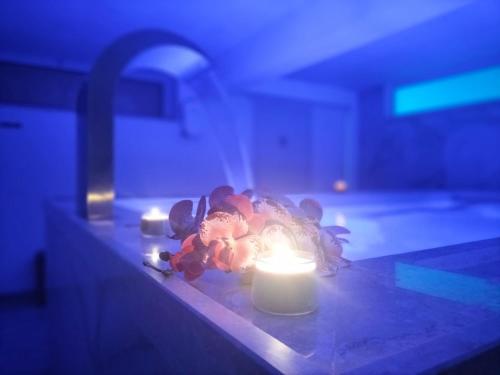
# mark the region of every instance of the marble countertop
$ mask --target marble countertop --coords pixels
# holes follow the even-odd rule
[[[500,344],[500,240],[490,240],[479,243],[469,244],[354,262],[350,268],[342,269],[336,277],[320,278],[320,308],[315,313],[300,317],[280,317],[264,314],[252,307],[250,299],[250,288],[240,283],[237,276],[210,272],[192,285],[310,360],[329,365],[340,373],[355,372],[377,373],[386,371],[400,373],[414,373],[449,365],[464,359],[482,348]]]
[[[76,217],[70,205],[58,205],[57,209],[79,227],[107,244],[109,249],[163,287],[166,293],[173,293],[196,314],[200,314],[213,323],[219,332],[239,342],[242,347],[280,372],[290,373],[299,372],[378,373],[382,372],[414,373],[447,367],[500,343],[500,238],[357,261],[334,277],[319,279],[320,293],[319,309],[315,313],[300,317],[277,317],[257,311],[251,306],[249,286],[241,284],[238,275],[210,271],[190,284],[177,276],[166,278],[142,266],[142,260],[154,246],[171,250],[179,244],[168,239],[148,240],[140,237],[138,225],[141,210],[117,209],[115,222],[89,223]]]

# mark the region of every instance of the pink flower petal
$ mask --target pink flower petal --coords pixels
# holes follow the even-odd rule
[[[200,276],[204,273],[204,269],[201,263],[199,262],[194,261],[189,263],[186,267],[184,272],[184,276],[188,281],[192,281]]]
[[[182,252],[188,253],[195,250],[195,246],[194,241],[197,235],[198,234],[192,234],[189,236],[182,242],[181,249]]]
[[[247,220],[251,220],[254,212],[251,200],[247,196],[243,195],[230,195],[225,198],[224,202],[238,210]]]
[[[256,202],[255,206],[255,211],[266,216],[270,220],[281,222],[283,224],[287,225],[292,219],[292,217],[288,210],[281,203],[267,199],[263,199],[265,200],[260,200]]]
[[[259,236],[253,235],[249,235],[236,240],[236,246],[235,253],[231,263],[231,271],[236,272],[240,272],[253,266],[255,262],[257,255],[262,249],[262,244]]]
[[[224,212],[216,212],[209,215],[200,225],[200,239],[205,246],[209,246],[211,242],[215,240],[237,238],[245,235],[248,231],[248,225],[244,219],[239,215],[235,215]]]
[[[248,222],[249,230],[250,233],[255,234],[260,234],[261,232],[264,228],[268,219],[267,215],[260,213],[254,213],[252,217]]]
[[[175,271],[180,272],[184,271],[184,266],[182,260],[183,256],[192,252],[195,250],[195,246],[194,241],[197,235],[196,234],[192,234],[185,239],[182,243],[180,251],[176,253],[171,256],[169,261],[171,266]]]
[[[213,263],[215,267],[223,271],[229,271],[231,262],[234,255],[233,249],[228,247],[224,241],[220,240],[215,240],[211,242],[209,249],[210,258]]]

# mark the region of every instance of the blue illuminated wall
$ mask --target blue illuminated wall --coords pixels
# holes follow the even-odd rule
[[[498,145],[500,145],[500,102],[497,101],[430,111],[426,110],[417,114],[402,116],[396,116],[392,113],[390,92],[381,86],[362,91],[359,95],[359,169],[360,187],[367,189],[426,189],[487,190],[500,189],[500,159],[498,155]]]
[[[19,127],[0,127],[0,294],[30,290],[34,285],[34,254],[44,247],[43,201],[55,199],[74,199],[76,192],[76,115],[69,111],[0,105],[0,121],[18,124]],[[223,181],[224,175],[217,154],[213,152],[214,146],[213,140],[203,135],[190,139],[183,138],[176,123],[154,118],[117,116],[116,132],[116,151],[115,177],[118,196],[141,196],[194,195],[208,190]],[[181,177],[173,179],[173,175]]]
[[[399,116],[457,107],[491,101],[500,100],[500,67],[494,67],[486,69],[464,73],[462,74],[400,87],[394,89],[393,106],[393,110],[395,115]]]

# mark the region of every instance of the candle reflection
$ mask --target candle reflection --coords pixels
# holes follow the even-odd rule
[[[160,259],[160,253],[159,248],[155,246],[155,247],[152,248],[151,253],[145,255],[150,259],[150,260],[152,264],[157,265]]]

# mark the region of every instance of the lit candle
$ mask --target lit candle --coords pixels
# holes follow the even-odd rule
[[[315,263],[311,256],[293,251],[285,246],[277,245],[272,249],[272,253],[257,260],[256,265],[256,270],[252,285],[252,300],[255,307],[260,310],[269,313],[281,315],[301,315],[313,312],[317,306]]]
[[[148,236],[164,236],[169,232],[168,229],[169,222],[168,221],[168,215],[161,212],[159,208],[153,207],[150,211],[142,215],[141,220],[140,228],[143,235]]]
[[[348,187],[347,182],[343,180],[338,180],[334,182],[333,187],[336,192],[343,193],[347,191]]]

